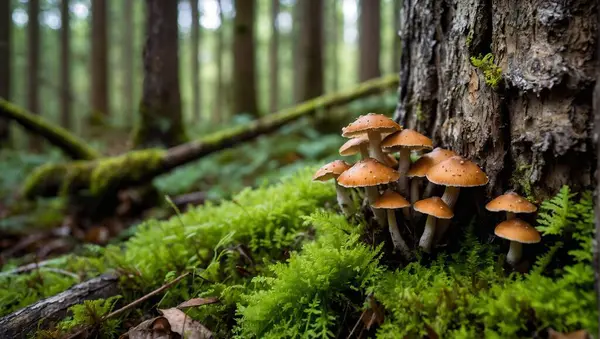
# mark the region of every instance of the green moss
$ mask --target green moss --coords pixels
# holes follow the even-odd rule
[[[511,184],[522,189],[527,199],[532,202],[536,202],[535,195],[533,189],[533,184],[530,179],[532,167],[528,164],[518,164],[513,172],[511,179]]]
[[[416,115],[417,121],[421,122],[426,120],[426,118],[424,114],[422,109],[422,105],[421,102],[418,102],[416,108]]]
[[[474,32],[472,28],[471,28],[466,38],[465,42],[467,49],[471,47],[472,42],[474,34]]]
[[[56,164],[52,163],[48,163],[35,168],[26,178],[22,186],[22,192],[25,197],[31,198],[38,194],[39,190],[43,187],[45,183],[52,182],[61,182],[64,175],[67,171],[67,165],[63,163]]]
[[[479,57],[470,57],[471,64],[481,70],[484,74],[486,84],[492,88],[496,89],[500,83],[502,79],[502,69],[494,64],[494,57],[490,52],[483,57],[480,53]]]
[[[110,319],[106,321],[101,321],[102,317],[110,313],[121,296],[114,296],[107,299],[90,300],[86,300],[83,304],[75,305],[69,308],[69,311],[72,315],[59,323],[57,327],[62,331],[71,331],[86,327],[98,326],[100,329],[100,337],[105,338],[110,338],[120,334],[117,330],[119,324],[117,319]]]

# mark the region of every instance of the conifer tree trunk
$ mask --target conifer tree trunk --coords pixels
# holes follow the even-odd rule
[[[279,34],[277,26],[277,20],[279,13],[279,6],[280,8],[279,0],[272,0],[271,11],[271,25],[270,56],[270,65],[269,69],[270,79],[270,112],[276,112],[278,108],[279,84],[278,78],[279,74],[278,47],[279,49]]]
[[[12,14],[10,1],[1,1],[0,4],[0,80],[0,96],[10,101],[11,93],[11,57],[11,36]],[[3,148],[9,141],[9,121],[0,118],[0,148]]]
[[[40,114],[39,105],[39,89],[38,85],[39,69],[39,56],[40,34],[39,19],[40,5],[39,0],[30,0],[28,3],[28,22],[27,31],[28,39],[27,62],[28,64],[27,87],[26,91],[27,95],[27,106],[28,110],[36,114]],[[37,151],[41,149],[39,139],[33,136],[30,136],[29,141],[29,148],[32,150]]]
[[[380,65],[381,36],[380,31],[381,29],[380,0],[360,0],[359,19],[359,79],[361,82],[381,76]]]
[[[200,30],[199,19],[200,21],[198,5],[199,7],[199,0],[190,0],[192,17],[191,38],[192,42],[191,47],[192,77],[192,115],[195,119],[199,119],[201,115],[201,90],[200,86],[201,72],[201,68],[199,63],[200,43]]]
[[[574,191],[591,185],[595,163],[592,142],[592,96],[596,75],[597,2],[593,0],[538,1],[534,7],[529,1],[498,0],[491,3],[486,0],[459,0],[451,2],[404,0],[401,24],[403,36],[399,96],[395,119],[402,124],[430,135],[439,146],[448,147],[481,165],[490,178],[486,194],[499,194],[510,188],[539,199],[555,193],[562,185],[569,184]],[[488,58],[475,62],[480,68],[474,67],[470,58],[489,54]]]
[[[92,84],[91,91],[92,120],[103,119],[103,117],[109,115],[108,68],[108,36],[107,32],[108,28],[107,24],[108,0],[91,0],[91,57],[91,80]]]
[[[214,108],[211,112],[213,122],[217,123],[221,121],[228,121],[224,116],[227,110],[224,106],[224,96],[223,62],[224,44],[225,24],[221,0],[217,0],[217,4],[219,13],[220,25],[217,31],[216,46],[217,70],[217,86],[215,94],[215,103]]]
[[[144,71],[143,93],[139,108],[140,119],[134,134],[134,144],[138,147],[158,147],[162,146],[171,147],[184,142],[186,138],[182,122],[182,114],[179,79],[179,52],[178,29],[178,9],[176,1],[146,0],[146,38],[143,55]]]
[[[323,55],[323,22],[324,4],[323,0],[302,0],[299,5],[302,7],[301,34],[300,40],[302,45],[300,52],[302,57],[303,74],[302,97],[302,101],[317,97],[324,93],[324,78]]]
[[[62,0],[60,6],[61,19],[60,40],[61,51],[60,64],[60,76],[61,80],[60,93],[61,102],[60,109],[60,117],[61,124],[65,129],[70,129],[71,125],[71,92],[70,69],[70,23],[69,0]]]
[[[256,76],[255,63],[254,25],[256,4],[256,0],[235,0],[235,9],[236,13],[234,23],[235,27],[234,36],[234,69],[235,113],[246,113],[257,117],[259,115],[257,104]]]
[[[293,78],[293,102],[298,103],[302,102],[303,96],[303,87],[305,75],[304,70],[304,64],[303,66],[304,59],[302,55],[302,35],[303,37],[302,27],[306,25],[303,22],[304,19],[302,2],[294,2],[294,5],[292,11],[293,19],[292,46]]]
[[[330,47],[332,55],[331,58],[331,66],[332,78],[332,90],[336,92],[339,88],[339,64],[338,60],[339,30],[339,24],[338,1],[331,1],[331,30],[330,41],[327,43]]]
[[[133,124],[135,115],[134,100],[134,69],[133,62],[134,54],[133,50],[134,44],[134,39],[133,39],[135,27],[134,23],[133,6],[135,0],[121,0],[123,5],[123,39],[122,54],[123,70],[123,95],[122,97],[124,101],[123,105],[129,126]]]

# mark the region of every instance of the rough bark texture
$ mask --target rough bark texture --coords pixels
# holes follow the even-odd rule
[[[595,78],[596,14],[597,6],[594,0],[543,1],[489,0],[420,1],[405,0],[403,5],[401,75],[398,106],[395,115],[396,121],[431,135],[438,145],[448,147],[480,164],[490,177],[487,193],[499,194],[511,186],[523,193],[542,198],[554,193],[564,184],[571,184],[575,190],[591,185],[595,160],[591,151],[592,95]],[[492,53],[495,64],[501,68],[501,78],[488,76],[487,82],[482,70],[472,66],[469,57]],[[500,79],[497,89],[487,85]]]
[[[11,77],[10,57],[11,51],[11,30],[12,16],[10,1],[1,1],[0,4],[0,80],[0,96],[10,101],[11,89],[10,90]],[[4,119],[0,119],[0,148],[2,148],[9,142],[9,127],[8,120]]]
[[[235,7],[236,13],[234,23],[234,87],[235,93],[234,97],[235,103],[235,114],[246,113],[258,116],[256,82],[255,57],[256,52],[254,41],[254,23],[256,4],[255,0],[235,0]]]
[[[301,35],[300,39],[302,44],[300,51],[302,54],[302,63],[304,78],[303,76],[302,97],[303,101],[320,96],[324,93],[324,78],[323,55],[323,21],[324,4],[323,0],[304,0],[299,3],[302,8],[302,18]]]
[[[28,43],[27,56],[28,70],[26,94],[27,92],[27,108],[32,112],[39,114],[39,89],[38,85],[39,69],[39,54],[40,34],[39,19],[40,5],[39,0],[32,0],[28,2],[28,17],[29,19],[27,27]],[[38,139],[34,137],[30,137],[29,142],[29,147],[33,150],[40,150],[40,144]]]
[[[91,5],[91,19],[92,23],[91,28],[91,80],[92,84],[91,93],[92,116],[94,121],[104,115],[109,115],[108,80],[108,36],[107,32],[108,28],[107,24],[108,0],[92,0]]]
[[[71,126],[71,99],[70,95],[71,91],[70,70],[70,25],[69,0],[62,0],[60,6],[61,19],[60,40],[61,55],[60,58],[60,75],[61,81],[60,92],[61,104],[60,119],[62,127],[69,129]]]
[[[359,29],[359,80],[363,81],[380,76],[380,62],[381,36],[380,32],[381,26],[381,17],[380,13],[381,7],[380,0],[360,0]]]
[[[269,55],[270,59],[270,65],[269,69],[270,73],[270,112],[275,112],[278,108],[279,84],[278,78],[279,64],[278,59],[279,37],[277,26],[277,19],[279,12],[279,0],[272,0],[271,11],[271,35]]]
[[[134,39],[133,39],[135,27],[134,23],[133,6],[135,0],[122,0],[123,10],[123,30],[122,34],[123,43],[122,47],[123,77],[123,95],[122,97],[124,101],[123,106],[129,125],[133,125],[135,114],[134,109],[134,72],[133,57]]]
[[[177,20],[178,10],[176,1],[146,0],[147,17],[146,24],[146,40],[143,54],[144,72],[143,93],[139,108],[140,119],[134,134],[134,144],[138,147],[170,147],[184,142],[185,135],[182,123],[182,114],[179,79],[179,60],[178,27]]]
[[[190,0],[192,18],[191,37],[191,51],[190,56],[192,64],[192,116],[196,119],[200,119],[201,115],[201,90],[200,86],[201,72],[201,68],[199,63],[200,45],[200,26],[199,22],[200,18],[199,13],[199,0]]]
[[[68,308],[84,301],[110,297],[119,293],[118,286],[118,276],[111,274],[107,274],[74,286],[67,290],[54,296],[44,299],[0,319],[0,338],[27,338],[40,327],[43,328],[51,322],[59,320],[66,316]]]

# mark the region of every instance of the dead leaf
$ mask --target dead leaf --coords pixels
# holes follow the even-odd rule
[[[369,308],[365,310],[364,316],[362,318],[364,324],[366,329],[370,330],[372,326],[376,323],[377,325],[381,325],[384,321],[385,317],[384,316],[384,312],[383,308],[375,299],[373,295],[369,295],[367,298],[369,304]]]
[[[212,332],[197,321],[189,317],[183,312],[176,308],[172,308],[168,309],[158,309],[169,322],[172,331],[177,333],[186,338],[191,339],[204,339],[213,338]]]
[[[425,323],[425,328],[427,333],[427,337],[430,339],[438,339],[439,337],[439,336],[432,327],[426,324]]]
[[[579,330],[574,332],[566,333],[562,333],[552,330],[554,329],[549,329],[548,332],[548,338],[551,339],[587,339],[591,338],[591,337],[587,331],[583,330]]]
[[[126,333],[120,336],[120,339],[173,339],[177,336],[171,331],[171,327],[169,321],[165,317],[162,316],[147,320],[141,323],[137,326],[131,329]]]
[[[177,308],[185,308],[201,306],[203,305],[216,303],[219,302],[218,298],[214,297],[209,297],[205,298],[194,298],[184,302],[177,306]]]

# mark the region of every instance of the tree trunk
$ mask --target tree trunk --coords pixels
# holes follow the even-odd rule
[[[339,24],[338,1],[331,1],[331,16],[332,16],[330,41],[328,43],[331,49],[331,61],[332,85],[332,90],[336,92],[339,88],[339,59],[338,55],[339,33]]]
[[[108,54],[107,50],[108,46],[107,24],[108,0],[92,0],[91,5],[91,19],[92,23],[91,32],[91,80],[92,84],[91,91],[92,121],[97,121],[102,120],[109,114],[108,83]]]
[[[200,51],[200,41],[199,8],[198,10],[199,0],[190,0],[192,18],[191,37],[191,56],[190,54],[192,65],[192,116],[198,120],[201,116],[201,91],[200,86],[201,72],[201,68],[198,60]]]
[[[61,18],[60,41],[61,50],[60,67],[60,75],[61,79],[60,94],[61,101],[60,116],[61,125],[66,129],[70,129],[71,125],[71,113],[70,109],[71,105],[70,57],[70,25],[69,0],[62,0],[60,7]]]
[[[305,75],[304,70],[304,64],[303,66],[304,59],[301,54],[302,52],[302,27],[304,26],[303,21],[304,16],[302,12],[304,6],[298,1],[294,3],[292,12],[293,18],[292,46],[293,78],[293,102],[297,104],[303,101],[303,87]]]
[[[591,152],[592,94],[595,80],[596,54],[597,4],[594,0],[538,1],[534,7],[531,2],[514,0],[428,1],[404,0],[402,20],[402,48],[399,97],[395,118],[398,122],[426,133],[440,146],[449,148],[479,164],[489,176],[487,195],[501,193],[509,187],[540,199],[555,193],[564,183],[576,190],[592,185],[594,156]],[[471,55],[480,58],[470,62]]]
[[[324,93],[324,78],[323,55],[323,20],[324,4],[323,0],[305,0],[300,2],[300,6],[302,7],[301,34],[300,40],[302,44],[300,52],[302,57],[303,73],[303,85],[302,102],[317,97]]]
[[[359,19],[359,78],[360,82],[381,76],[380,67],[381,34],[380,33],[381,29],[380,0],[360,0]]]
[[[38,85],[39,71],[39,56],[40,34],[39,19],[40,5],[39,0],[30,0],[28,3],[28,17],[29,19],[27,28],[28,32],[28,51],[27,55],[28,69],[27,94],[28,110],[36,114],[39,114],[39,89]],[[31,150],[38,151],[41,149],[39,141],[37,138],[32,136],[29,140],[29,147]]]
[[[12,20],[11,1],[1,1],[0,4],[0,77],[0,96],[10,101],[11,91],[11,65],[10,67],[11,59],[11,28]],[[3,148],[10,140],[8,120],[0,119],[0,148]]]
[[[235,114],[246,113],[254,116],[258,116],[256,83],[255,58],[254,30],[255,8],[255,0],[235,0],[235,10],[234,53],[234,66]]]
[[[139,123],[134,134],[134,144],[139,147],[158,147],[165,146],[170,147],[184,142],[186,138],[182,122],[182,114],[179,79],[178,40],[178,10],[177,1],[146,0],[146,9],[147,13],[146,28],[147,36],[143,53],[144,71],[143,93],[139,109],[140,119]]]
[[[391,67],[392,72],[398,72],[400,68],[400,52],[401,40],[399,35],[400,25],[401,0],[393,0],[393,12],[392,10],[393,17],[394,35],[393,33],[392,56],[392,69]]]
[[[223,71],[224,38],[225,28],[224,16],[223,14],[221,0],[217,0],[217,4],[219,13],[220,25],[217,30],[216,45],[217,71],[217,86],[215,94],[215,102],[214,109],[210,113],[212,116],[212,121],[216,123],[223,121],[228,121],[223,116],[227,110],[225,110],[223,96],[224,98]]]
[[[133,10],[134,0],[122,0],[123,8],[123,44],[122,49],[123,75],[123,106],[127,117],[127,121],[130,126],[133,125],[135,116],[134,107],[134,68],[133,64],[134,52],[133,53],[134,45],[134,31],[135,27]]]
[[[278,108],[279,84],[278,78],[279,64],[278,59],[279,35],[277,25],[277,20],[279,13],[279,6],[280,8],[279,0],[272,0],[271,15],[271,28],[270,53],[270,65],[269,69],[270,73],[270,112],[275,112]]]

